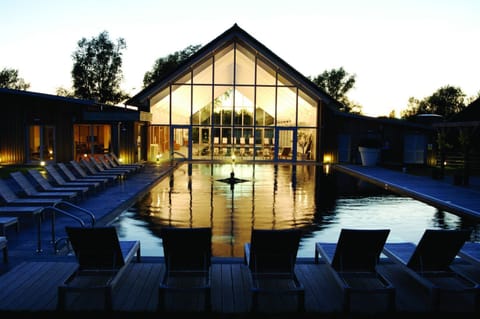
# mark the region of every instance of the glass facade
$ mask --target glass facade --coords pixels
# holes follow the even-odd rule
[[[149,160],[155,161],[164,156],[182,157],[192,160],[203,160],[207,159],[230,160],[234,155],[236,160],[314,161],[317,157],[315,144],[317,140],[317,102],[296,85],[279,69],[241,43],[234,42],[207,56],[201,61],[189,68],[187,72],[176,79],[150,99],[150,110],[153,115],[149,133]]]

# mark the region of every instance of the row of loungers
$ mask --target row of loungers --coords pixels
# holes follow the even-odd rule
[[[480,284],[456,271],[452,265],[459,256],[476,267],[480,267],[480,244],[468,242],[471,231],[457,230],[426,230],[418,243],[387,243],[389,229],[342,229],[337,242],[318,242],[315,246],[315,262],[326,264],[343,292],[343,311],[351,312],[350,303],[353,294],[372,295],[377,299],[384,296],[385,306],[381,311],[394,312],[396,308],[396,289],[385,274],[381,273],[378,266],[382,255],[399,266],[428,290],[431,297],[431,312],[440,311],[442,293],[453,293],[473,296],[473,313],[480,310]],[[96,288],[104,292],[106,310],[112,310],[112,291],[119,280],[125,266],[137,256],[136,261],[140,263],[140,241],[119,241],[114,227],[83,228],[77,227],[66,227],[79,267],[59,288],[58,309],[65,310],[68,292],[86,292]],[[258,298],[260,294],[286,294],[296,298],[298,312],[304,312],[305,292],[304,285],[298,280],[295,271],[297,253],[301,237],[301,229],[273,230],[253,229],[250,241],[244,246],[244,263],[249,270],[252,296],[251,311],[258,310]],[[165,271],[159,282],[158,311],[167,310],[166,296],[168,292],[195,292],[203,294],[205,310],[211,311],[211,228],[182,228],[166,227],[161,230],[164,255]],[[86,279],[100,274],[104,275],[105,284],[92,286],[78,285]],[[113,261],[110,256],[124,256]]]
[[[88,214],[87,218],[94,221],[94,216],[90,213],[78,206],[86,197],[94,194],[125,179],[130,175],[140,171],[143,167],[143,163],[131,164],[121,164],[115,154],[111,153],[102,157],[92,157],[77,162],[72,160],[68,163],[49,164],[44,167],[44,171],[36,169],[28,169],[26,173],[18,171],[10,173],[10,179],[0,179],[0,198],[3,203],[0,207],[0,216],[8,216],[20,218],[25,217],[32,217],[38,226],[38,243],[37,250],[41,250],[40,225],[48,210],[63,211],[70,215],[72,211],[82,212],[83,215]],[[0,236],[0,249],[3,249],[4,261],[8,261],[7,244],[6,236]]]

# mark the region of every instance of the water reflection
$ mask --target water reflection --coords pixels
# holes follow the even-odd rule
[[[171,176],[158,184],[145,197],[121,216],[117,224],[121,238],[141,239],[143,255],[161,255],[160,229],[165,226],[186,227],[212,227],[212,251],[214,256],[243,257],[243,244],[249,241],[252,228],[274,229],[301,228],[304,234],[298,256],[313,257],[315,241],[336,241],[341,227],[373,228],[378,226],[391,228],[390,241],[416,241],[426,228],[454,228],[466,227],[478,229],[478,225],[451,214],[439,211],[432,207],[411,199],[396,196],[372,185],[364,183],[344,174],[324,174],[323,168],[313,165],[298,165],[238,164],[234,166],[217,164],[186,164],[174,172]],[[243,182],[233,183],[225,182],[232,174]]]

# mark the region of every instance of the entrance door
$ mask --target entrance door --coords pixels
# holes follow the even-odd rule
[[[171,141],[170,140],[170,145],[172,145],[171,154],[172,159],[186,159],[191,160],[191,149],[192,147],[191,142],[192,138],[191,131],[191,127],[187,126],[172,126],[171,129],[172,129],[170,137]]]
[[[275,131],[275,138],[274,155],[275,153],[274,159],[280,161],[293,161],[296,157],[296,134],[297,128],[277,127]]]

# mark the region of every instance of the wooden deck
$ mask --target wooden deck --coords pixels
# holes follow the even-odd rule
[[[270,316],[321,317],[340,317],[344,315],[341,311],[341,292],[329,272],[326,265],[322,263],[316,264],[311,261],[299,261],[296,267],[297,276],[305,287],[305,313],[296,313],[296,300],[294,296],[272,296],[260,298],[259,311],[254,314],[250,312],[250,285],[248,269],[240,260],[224,260],[220,258],[214,261],[212,268],[212,312],[207,316],[230,317]],[[0,310],[11,315],[35,312],[47,312],[50,316],[60,314],[56,311],[57,287],[75,268],[76,262],[64,262],[37,261],[22,263],[0,277]],[[113,291],[113,311],[124,316],[141,313],[143,317],[148,316],[165,318],[165,314],[156,314],[159,281],[164,270],[163,260],[135,262],[128,265],[122,278]],[[422,318],[430,314],[428,307],[428,295],[409,275],[387,259],[382,259],[379,270],[392,281],[396,288],[396,310],[394,314],[385,312],[386,301],[376,297],[364,297],[352,298],[352,313],[347,316],[370,316],[390,318],[398,315],[399,317],[417,315]],[[187,314],[204,315],[202,295],[181,295],[177,294],[167,297],[168,314],[181,316]],[[81,295],[71,296],[67,299],[67,311],[61,315],[66,316],[80,312],[103,313],[103,294],[86,293]],[[443,302],[442,312],[453,313],[462,317],[477,315],[474,311],[472,298],[457,296],[447,296]],[[460,259],[455,262],[455,268],[480,281],[480,269]]]

